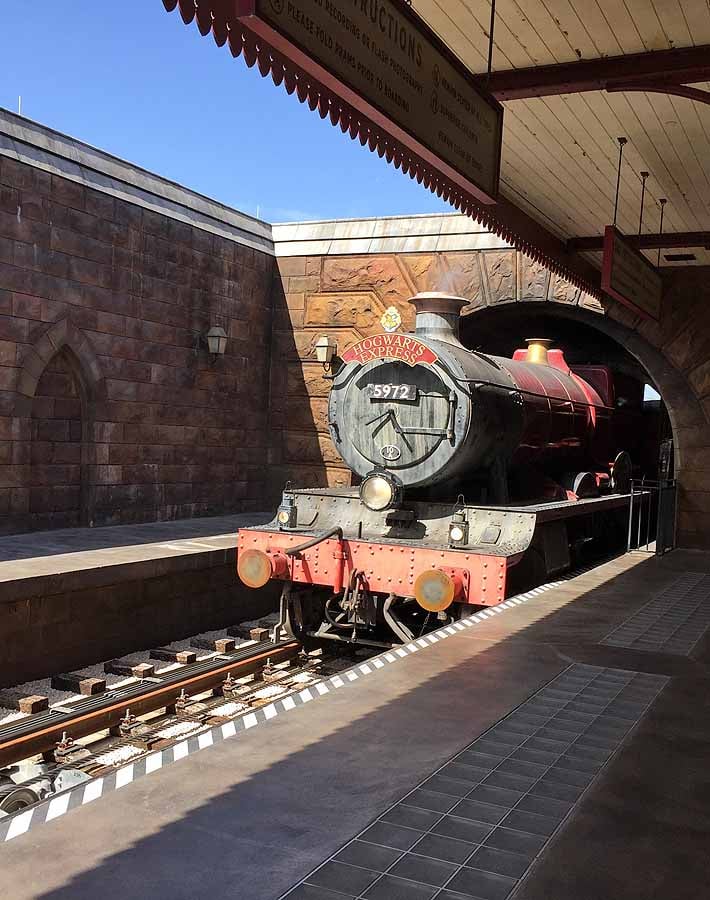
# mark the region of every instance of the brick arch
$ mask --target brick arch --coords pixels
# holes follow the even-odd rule
[[[70,319],[66,318],[54,324],[44,331],[25,352],[18,380],[17,391],[20,408],[17,414],[22,415],[28,404],[22,400],[31,400],[35,395],[40,378],[50,360],[62,350],[68,350],[76,363],[82,387],[87,395],[86,400],[90,402],[105,398],[105,382],[98,358],[88,338]]]
[[[494,318],[499,311],[514,316],[514,310],[522,302],[529,308],[535,307],[541,314],[576,321],[599,331],[612,339],[628,352],[641,365],[660,394],[667,408],[674,436],[677,478],[679,486],[678,543],[687,547],[709,547],[710,539],[706,526],[710,519],[710,424],[708,413],[687,375],[664,351],[668,340],[667,322],[649,323],[610,300],[602,305],[581,294],[572,302],[567,299],[558,301],[552,296],[545,302],[532,298],[522,298],[514,304],[489,305],[469,309],[467,317],[485,316]]]
[[[26,466],[23,486],[25,493],[26,529],[63,527],[67,524],[93,525],[96,492],[95,477],[97,460],[95,436],[96,404],[106,398],[105,381],[98,358],[88,338],[73,322],[65,318],[49,327],[25,350],[17,384],[15,414],[21,425],[20,433],[24,436]],[[38,426],[38,410],[52,401],[43,396],[41,386],[48,376],[57,377],[53,370],[57,365],[70,375],[79,400],[80,418],[73,416],[72,435],[76,429],[77,437],[63,438],[50,435],[40,439],[34,435],[37,427],[46,430],[57,425],[54,421]],[[58,471],[75,473],[70,482],[59,482],[67,485],[65,496],[73,495],[75,503],[70,523],[61,514],[68,509],[51,505],[49,510],[37,510],[39,484],[48,484],[47,478],[36,483],[36,471],[45,465],[58,463],[52,447],[65,447],[77,458],[63,461],[67,465]],[[47,486],[47,492],[59,493],[61,488]],[[48,448],[49,458],[45,457]]]

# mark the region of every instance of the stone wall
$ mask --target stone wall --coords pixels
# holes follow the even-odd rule
[[[238,242],[34,166],[0,156],[0,533],[84,524],[102,525],[240,511],[261,505],[264,491],[273,256]],[[221,324],[229,334],[226,356],[212,363],[204,349],[197,349],[198,335],[214,324]]]
[[[341,350],[359,338],[381,331],[380,316],[391,304],[401,311],[405,330],[414,324],[408,297],[421,290],[448,290],[471,299],[463,315],[473,315],[483,309],[523,302],[543,305],[547,314],[572,316],[608,334],[640,361],[666,401],[676,440],[676,469],[679,481],[678,534],[681,546],[710,548],[710,320],[705,312],[710,298],[710,270],[701,268],[667,270],[662,322],[655,324],[645,322],[611,300],[603,305],[514,250],[506,248],[466,252],[406,253],[371,253],[360,255],[285,256],[279,259],[274,285],[274,364],[272,374],[272,447],[274,499],[287,479],[299,485],[348,485],[351,475],[334,450],[328,434],[326,401],[329,385],[312,353],[316,340],[325,332],[337,338]]]
[[[568,305],[582,305],[598,311],[600,304],[520,253],[505,249],[427,253],[386,253],[345,256],[299,256],[278,258],[274,284],[274,364],[272,374],[272,459],[275,493],[288,479],[301,486],[349,485],[350,474],[332,445],[327,427],[327,396],[330,383],[323,377],[323,368],[314,360],[313,347],[324,332],[336,338],[341,350],[360,338],[383,331],[380,320],[387,307],[395,306],[401,314],[405,331],[414,327],[414,315],[408,298],[419,291],[446,290],[471,299],[463,315],[470,315],[480,308],[524,301],[544,302],[549,300]]]

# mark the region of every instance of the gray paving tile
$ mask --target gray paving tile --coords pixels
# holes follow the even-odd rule
[[[460,818],[453,816],[447,815],[432,829],[433,833],[451,837],[472,843],[481,843],[493,829],[493,825]]]
[[[476,848],[477,844],[435,834],[427,834],[412,848],[411,853],[419,854],[441,860],[463,864],[467,860]]]
[[[467,867],[479,869],[497,874],[515,878],[520,878],[526,871],[530,864],[529,858],[525,856],[495,849],[489,846],[479,848],[467,862]]]
[[[539,854],[668,679],[663,677],[577,664],[492,728],[382,816],[306,881],[323,890],[374,900],[442,900],[504,900],[527,871],[530,863]],[[322,900],[305,895],[297,900]],[[365,884],[358,894],[353,893],[360,883]]]
[[[287,895],[288,900],[354,900],[353,895],[346,895],[341,892],[336,892],[323,888],[312,885],[305,884],[301,884],[293,891]]]
[[[419,830],[423,832],[427,831],[433,827],[441,818],[441,814],[434,811],[419,809],[400,804],[398,804],[383,815],[380,819],[384,822]]]
[[[475,800],[481,802],[495,805],[501,807],[513,808],[520,799],[524,796],[524,792],[518,791],[510,790],[499,787],[484,785],[479,785],[469,792],[467,799]]]
[[[425,884],[441,887],[452,877],[459,867],[457,864],[427,857],[415,855],[409,853],[402,857],[392,868],[388,874]]]
[[[406,805],[443,813],[449,811],[457,802],[456,797],[425,790],[419,789],[406,796],[402,802]]]
[[[510,811],[505,807],[497,806],[472,800],[462,800],[451,810],[452,814],[459,817],[490,824],[497,824]]]
[[[508,814],[501,823],[508,828],[526,833],[547,837],[551,836],[559,824],[559,820],[526,812],[519,812],[515,810]]]
[[[469,868],[462,868],[457,875],[452,878],[447,887],[455,891],[467,893],[473,897],[483,900],[505,900],[517,883],[517,879]]]
[[[391,876],[385,875],[367,890],[363,896],[368,900],[430,900],[436,895],[438,888],[431,886],[418,884]]]
[[[472,787],[471,782],[462,780],[458,780],[440,775],[434,775],[422,784],[422,788],[428,791],[439,793],[461,798],[465,796],[470,792]]]
[[[543,836],[524,833],[501,827],[497,827],[489,834],[483,842],[485,846],[490,846],[505,851],[526,856],[531,860],[538,854],[548,839]]]
[[[383,873],[402,856],[401,851],[357,840],[349,844],[334,857],[335,861],[361,867]]]
[[[421,834],[413,830],[383,822],[377,822],[361,833],[360,838],[365,841],[370,842],[394,849],[407,850],[420,838]]]
[[[378,876],[377,872],[336,862],[330,861],[314,872],[306,879],[306,883],[338,891],[350,895],[357,896],[364,891],[373,883]]]

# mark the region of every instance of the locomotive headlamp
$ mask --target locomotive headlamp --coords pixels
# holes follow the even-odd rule
[[[403,492],[402,484],[393,474],[384,472],[373,472],[366,476],[361,485],[359,494],[361,500],[368,509],[377,512],[383,512],[397,506],[401,503]]]
[[[457,511],[453,516],[449,526],[449,542],[451,546],[462,546],[468,544],[469,530],[469,524],[463,511]]]
[[[294,497],[283,494],[282,502],[278,509],[277,516],[278,525],[282,528],[294,528],[297,526],[298,512]]]

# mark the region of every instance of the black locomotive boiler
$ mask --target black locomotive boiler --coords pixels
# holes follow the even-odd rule
[[[438,292],[415,295],[416,325],[414,334],[391,332],[369,336],[347,349],[338,362],[329,397],[329,425],[333,444],[354,474],[351,489],[286,489],[275,519],[268,525],[239,532],[237,572],[244,583],[258,589],[273,579],[283,581],[282,607],[284,625],[305,642],[330,639],[379,645],[395,636],[405,642],[471,607],[490,606],[503,602],[511,583],[537,581],[570,567],[575,549],[610,533],[627,505],[632,463],[626,448],[636,441],[635,410],[617,402],[615,373],[603,366],[568,367],[562,351],[537,338],[509,359],[466,350],[457,337],[460,313],[467,300]]]

